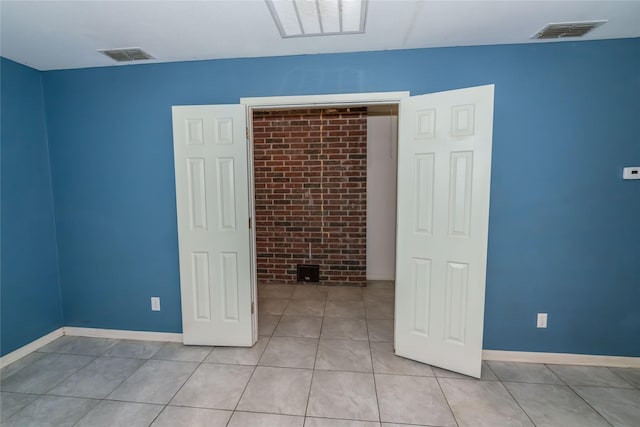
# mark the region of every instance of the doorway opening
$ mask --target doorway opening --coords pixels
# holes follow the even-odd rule
[[[264,336],[319,338],[322,330],[325,338],[369,340],[369,330],[380,341],[393,342],[394,281],[395,271],[396,184],[398,127],[398,104],[375,104],[370,105],[287,108],[255,108],[250,111],[253,167],[256,278],[258,286],[258,333]],[[300,279],[300,269],[317,268],[318,281]]]
[[[397,142],[397,105],[380,105],[372,107],[363,106],[355,107],[254,110],[252,116],[253,142],[253,160],[257,278],[259,284],[317,283],[330,286],[366,286],[366,279],[389,280],[394,279],[395,243],[395,217]],[[314,281],[314,269],[319,279]]]
[[[265,315],[272,310],[281,317],[273,334],[283,336],[314,328],[316,336],[330,330],[326,316],[332,312],[334,328],[345,330],[369,318],[369,312],[386,310],[374,300],[375,294],[389,294],[401,309],[397,310],[390,304],[395,352],[399,356],[479,377],[481,365],[486,270],[493,114],[493,84],[409,97],[406,92],[241,99],[241,105],[173,106],[174,149],[184,344],[225,346],[249,346],[258,342],[258,313]],[[261,302],[258,298],[256,229],[251,224],[256,219],[254,168],[251,123],[254,110],[343,109],[347,113],[378,104],[399,106],[398,121],[397,196],[395,289],[376,289],[360,286],[272,285]],[[322,174],[308,189],[319,189],[320,203],[314,202],[312,209],[328,210],[331,194],[323,195],[322,186],[334,172],[334,178],[345,180],[342,171],[318,169]],[[319,232],[320,244],[328,217],[320,216],[319,224],[310,224],[310,233]],[[296,310],[312,311],[321,309],[321,316],[296,316]],[[312,254],[301,262],[328,259],[325,253]],[[370,199],[372,185],[364,177],[365,200]],[[338,204],[335,209],[348,213],[335,222],[348,218],[349,209]],[[279,331],[286,317],[291,332]],[[283,202],[284,212],[292,211],[292,201]],[[301,244],[303,249],[318,241],[309,240]],[[295,317],[308,319],[304,322],[291,322]],[[326,271],[345,271],[341,258],[340,268]],[[345,312],[359,312],[357,316],[348,317]],[[314,302],[319,292],[324,302]],[[301,207],[305,205],[303,185]],[[266,178],[286,178],[275,175]]]

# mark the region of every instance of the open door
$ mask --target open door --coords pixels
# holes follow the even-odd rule
[[[249,346],[253,345],[251,271],[249,221],[249,197],[245,107],[241,105],[181,106],[172,108],[173,118],[174,150],[179,246],[180,279],[183,329],[184,344],[227,346]]]
[[[490,185],[494,86],[489,85],[405,98],[400,102],[397,201],[397,224],[395,350],[397,355],[479,378],[481,371]]]

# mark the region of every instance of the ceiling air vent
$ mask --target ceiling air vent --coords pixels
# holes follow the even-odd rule
[[[581,37],[594,29],[607,22],[606,20],[602,21],[581,22],[557,23],[549,24],[532,36],[531,39],[554,39],[570,37]]]
[[[118,62],[125,62],[145,60],[153,59],[155,58],[143,50],[139,48],[121,48],[119,49],[111,49],[97,50],[101,53]]]

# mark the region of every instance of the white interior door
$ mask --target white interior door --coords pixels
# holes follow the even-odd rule
[[[174,150],[179,246],[180,279],[183,328],[183,340],[185,344],[226,346],[249,346],[253,345],[252,320],[252,299],[249,218],[249,195],[247,162],[246,118],[245,108],[241,105],[184,106],[173,107]]]
[[[479,378],[481,371],[490,183],[494,85],[488,85],[406,98],[400,102],[398,163],[395,350],[397,355]]]

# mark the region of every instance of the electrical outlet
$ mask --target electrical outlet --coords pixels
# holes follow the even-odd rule
[[[151,297],[151,310],[154,311],[160,311],[160,297]]]
[[[636,180],[640,179],[640,167],[625,167],[623,170],[623,179],[628,180]]]
[[[547,322],[548,314],[546,313],[538,313],[537,316],[537,328],[547,328]]]

